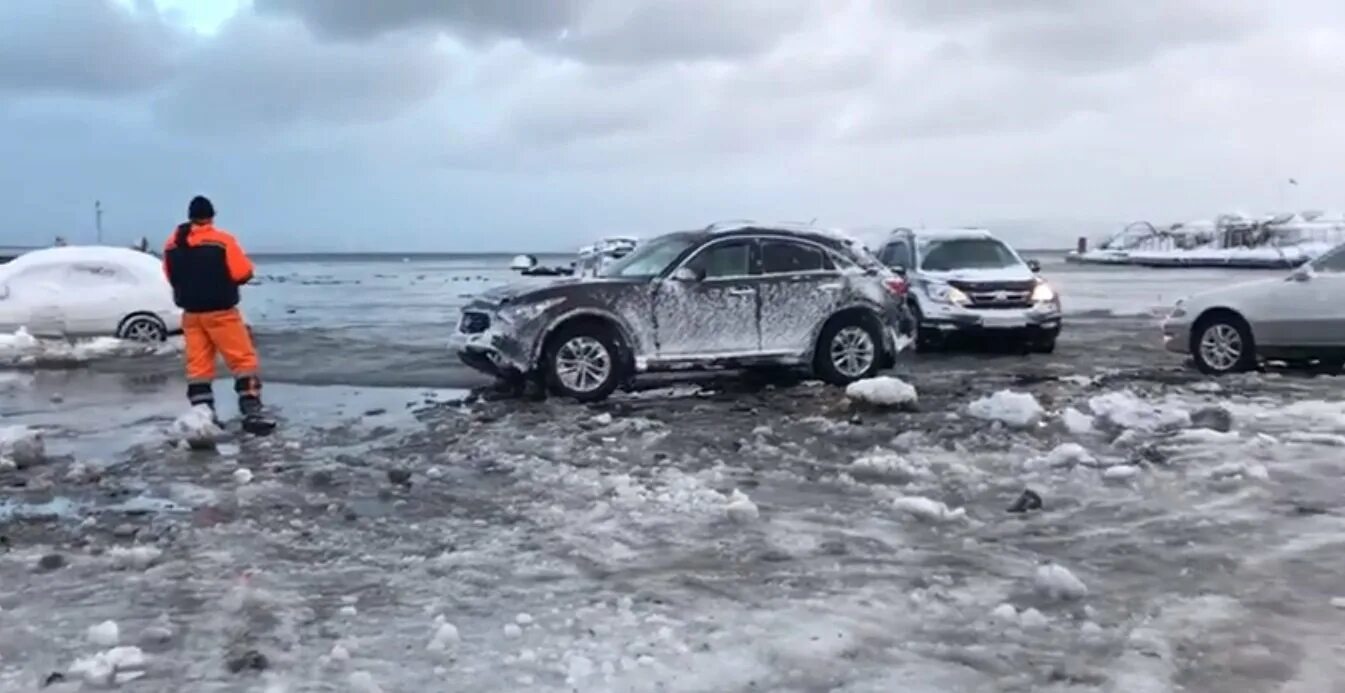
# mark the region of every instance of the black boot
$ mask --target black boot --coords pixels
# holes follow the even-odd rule
[[[261,389],[261,381],[254,376],[245,376],[236,379],[235,388],[238,395],[239,409],[242,419],[242,426],[245,431],[257,435],[267,435],[276,427],[276,422],[265,415],[260,395]]]

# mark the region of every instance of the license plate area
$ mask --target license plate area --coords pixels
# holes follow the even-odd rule
[[[1026,327],[1027,321],[1025,317],[1008,315],[987,315],[981,317],[981,325],[986,328],[999,329],[1004,329],[1021,328]]]

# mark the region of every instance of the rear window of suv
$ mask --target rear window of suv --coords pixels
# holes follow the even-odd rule
[[[945,271],[959,269],[990,269],[1010,267],[1020,264],[1020,259],[1003,243],[993,238],[958,238],[954,239],[938,239],[921,242],[921,269],[936,271]]]

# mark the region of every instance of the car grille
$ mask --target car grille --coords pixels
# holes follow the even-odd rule
[[[489,314],[479,312],[469,311],[463,313],[461,319],[459,327],[459,331],[465,334],[476,334],[484,332],[490,327],[491,322]]]
[[[1032,307],[1031,294],[1035,287],[1035,282],[1028,282],[949,282],[954,286],[966,293],[970,300],[969,307],[981,309],[1017,309]]]

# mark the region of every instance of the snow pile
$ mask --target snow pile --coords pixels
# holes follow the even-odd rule
[[[1044,410],[1031,394],[1003,390],[972,402],[968,409],[968,413],[975,418],[992,421],[997,421],[1013,427],[1024,428],[1032,426],[1039,422],[1045,414]]]
[[[1094,415],[1116,427],[1149,432],[1153,432],[1186,426],[1190,424],[1190,413],[1184,409],[1174,406],[1150,404],[1140,399],[1132,392],[1127,389],[1096,396],[1089,400],[1089,406]]]
[[[1122,481],[1131,479],[1140,474],[1141,470],[1138,466],[1125,464],[1111,466],[1104,469],[1102,475],[1105,480],[1114,481]]]
[[[759,510],[756,504],[745,494],[738,489],[734,489],[725,507],[726,516],[732,521],[741,524],[751,523],[759,518]]]
[[[75,661],[70,667],[70,673],[80,677],[89,685],[106,687],[118,685],[135,680],[145,675],[146,658],[139,647],[122,646],[109,649],[92,656]]]
[[[851,463],[851,468],[857,471],[896,477],[907,481],[930,477],[929,470],[923,466],[912,462],[900,455],[890,452],[876,451],[870,454],[859,457]]]
[[[880,407],[909,407],[914,405],[918,398],[916,388],[897,378],[888,376],[881,376],[851,383],[846,389],[845,394],[850,400]]]
[[[34,366],[80,364],[104,358],[174,353],[180,349],[180,339],[159,343],[146,343],[119,339],[112,337],[102,337],[72,342],[60,339],[38,339],[22,328],[11,334],[0,334],[0,366],[12,366],[30,367]]]
[[[111,560],[114,567],[119,570],[145,570],[156,562],[162,556],[162,551],[158,547],[141,545],[129,547],[113,547],[108,550],[107,555]]]
[[[1070,571],[1066,568],[1054,563],[1049,563],[1038,568],[1034,577],[1034,589],[1044,597],[1054,600],[1077,600],[1087,596],[1088,590],[1085,584]]]
[[[929,498],[914,496],[896,498],[893,502],[893,507],[899,512],[913,518],[928,522],[946,522],[964,519],[966,515],[965,508],[950,509],[946,504]]]
[[[22,469],[42,463],[45,458],[45,445],[40,432],[25,426],[0,426],[0,461],[8,461],[18,468]]]
[[[1043,456],[1029,460],[1027,467],[1031,469],[1052,468],[1070,468],[1078,465],[1089,466],[1095,466],[1097,462],[1096,458],[1081,445],[1074,443],[1065,443],[1058,446]]]
[[[177,418],[171,426],[171,432],[175,439],[196,443],[210,443],[216,441],[224,432],[216,422],[213,411],[208,405],[194,405],[190,410]]]

